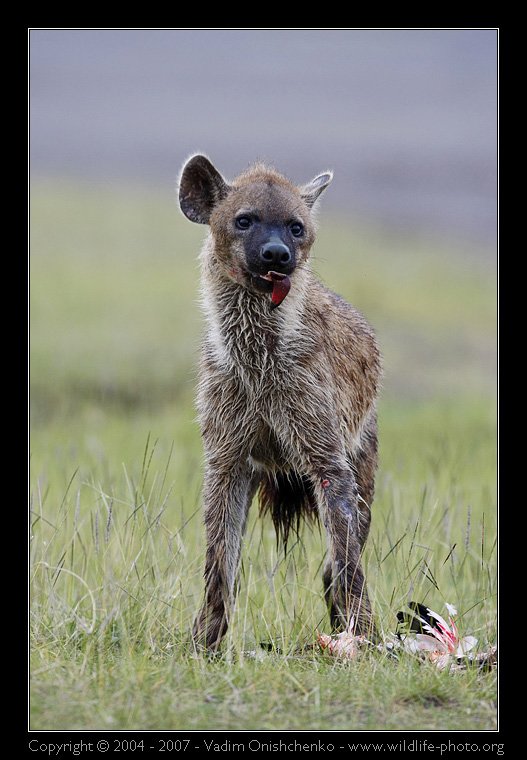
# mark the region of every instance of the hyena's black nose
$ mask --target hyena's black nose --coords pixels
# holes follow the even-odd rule
[[[289,249],[285,244],[278,242],[268,242],[262,246],[260,253],[261,260],[264,264],[276,266],[277,265],[286,266],[291,260],[291,254]]]

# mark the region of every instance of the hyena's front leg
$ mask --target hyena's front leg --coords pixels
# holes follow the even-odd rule
[[[193,636],[197,644],[213,650],[217,649],[227,629],[235,598],[237,573],[240,559],[242,540],[245,529],[249,508],[257,486],[257,482],[252,471],[246,463],[234,462],[232,468],[227,470],[208,467],[205,478],[204,491],[204,505],[207,546],[205,568],[205,598],[201,609],[194,623]]]
[[[352,620],[355,633],[370,636],[376,635],[361,562],[361,549],[357,485],[352,470],[344,468],[340,469],[328,467],[324,469],[315,486],[317,492],[321,517],[326,530],[328,545],[328,559],[323,576],[325,594],[330,614],[332,628],[337,629],[348,628]]]

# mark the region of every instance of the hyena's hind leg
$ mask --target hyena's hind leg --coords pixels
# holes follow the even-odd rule
[[[373,414],[364,429],[360,447],[349,459],[355,478],[358,490],[358,499],[357,503],[358,515],[359,541],[362,548],[366,542],[369,532],[371,520],[371,512],[375,490],[375,478],[378,461],[377,428],[377,415]]]
[[[322,577],[323,581],[324,595],[328,609],[330,618],[330,622],[332,630],[337,630],[341,627],[341,623],[337,608],[334,603],[333,598],[333,579],[332,564],[329,559],[325,564]]]
[[[319,505],[320,515],[326,531],[328,546],[328,559],[323,573],[324,589],[333,629],[347,629],[351,627],[355,633],[369,636],[374,628],[361,562],[361,546],[359,540],[358,517],[358,488],[351,468],[332,468],[328,466],[323,469],[324,477],[319,484]]]
[[[352,499],[336,499],[336,507],[330,508],[329,515],[330,556],[325,564],[322,577],[325,597],[333,630],[339,630],[348,625],[352,615],[360,632],[375,637],[375,628],[371,614],[371,608],[365,584],[361,561],[361,553],[369,533],[371,518],[371,508],[374,495],[375,477],[377,466],[377,431],[376,418],[373,414],[363,433],[361,448],[352,456],[348,457],[351,470],[351,490],[353,494]]]

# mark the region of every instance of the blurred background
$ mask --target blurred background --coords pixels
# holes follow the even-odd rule
[[[257,158],[268,160],[299,181],[329,166],[337,175],[324,207],[405,230],[419,229],[493,245],[495,237],[496,123],[496,31],[490,30],[57,30],[31,32],[31,156],[33,173],[105,181],[130,180],[172,190],[182,158],[198,150],[206,152],[231,176]]]

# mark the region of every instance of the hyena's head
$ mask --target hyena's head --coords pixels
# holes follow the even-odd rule
[[[294,278],[295,270],[306,262],[315,237],[315,229],[312,211],[318,198],[332,180],[332,172],[324,172],[305,185],[298,187],[273,169],[260,163],[252,166],[232,182],[228,183],[204,155],[195,155],[188,160],[182,170],[179,187],[179,201],[182,212],[190,221],[210,225],[214,243],[215,265],[221,269],[223,274],[240,285],[257,293],[270,294],[274,306],[278,306],[288,293]]]

